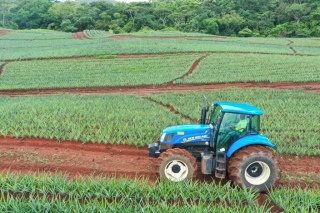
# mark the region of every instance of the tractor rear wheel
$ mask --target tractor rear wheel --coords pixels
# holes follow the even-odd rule
[[[186,150],[177,148],[173,149],[169,149],[162,153],[161,154],[158,159],[158,162],[160,178],[165,180],[169,180],[175,182],[184,181],[182,180],[192,179],[196,170],[197,170],[197,165],[196,160],[192,155],[191,153]]]
[[[235,184],[241,187],[249,188],[252,187],[256,191],[261,192],[266,191],[275,184],[280,178],[280,166],[276,156],[274,152],[264,146],[258,145],[253,145],[251,146],[245,147],[236,152],[229,160],[228,171],[229,177],[233,182]]]

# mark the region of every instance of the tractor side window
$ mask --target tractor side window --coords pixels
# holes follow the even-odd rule
[[[252,123],[251,134],[259,134],[260,128],[260,116],[258,115],[256,115],[252,117]]]

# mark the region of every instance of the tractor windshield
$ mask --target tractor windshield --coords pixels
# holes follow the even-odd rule
[[[210,122],[213,126],[217,125],[217,121],[219,117],[222,118],[222,110],[220,106],[216,105],[215,106],[212,111],[211,114]]]

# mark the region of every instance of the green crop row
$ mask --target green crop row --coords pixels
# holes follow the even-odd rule
[[[224,204],[219,204],[203,202],[199,202],[195,203],[191,201],[177,206],[173,204],[168,204],[164,202],[145,203],[131,199],[111,200],[103,198],[101,199],[87,199],[79,201],[78,199],[72,198],[66,200],[56,196],[52,196],[51,198],[41,197],[36,197],[29,196],[29,198],[21,197],[16,197],[12,195],[5,195],[0,198],[0,212],[69,212],[80,213],[84,212],[103,213],[130,213],[135,212],[142,213],[146,212],[161,213],[169,213],[173,212],[177,213],[194,212],[204,213],[208,212],[217,213],[225,212],[240,213],[254,212],[261,213],[270,212],[270,210],[265,210],[265,207],[249,206],[242,207],[235,204],[228,206]]]
[[[53,88],[87,87],[104,86],[117,86],[146,85],[151,84],[155,85],[164,83],[180,77],[188,71],[194,62],[196,60],[202,56],[198,54],[191,55],[182,55],[144,58],[119,59],[107,60],[100,59],[90,60],[62,60],[40,61],[34,61],[12,62],[4,67],[0,80],[0,89],[4,90],[9,89]]]
[[[201,40],[212,41],[217,39],[221,41],[222,40],[230,42],[237,42],[253,44],[261,44],[279,46],[287,46],[288,48],[293,47],[294,49],[298,47],[310,47],[315,48],[315,50],[320,47],[320,40],[316,38],[273,38],[253,37],[242,38],[238,37],[222,37],[210,36],[206,36],[204,37],[199,37],[195,38],[195,37],[190,38],[190,39]],[[297,51],[298,55],[304,52]]]
[[[24,42],[29,41],[34,42],[32,41],[45,40],[65,39],[72,39],[72,33],[56,32],[44,30],[18,30],[16,31],[12,31],[7,34],[3,36],[0,36],[0,42],[3,40],[24,40]]]
[[[14,137],[36,137],[63,140],[70,140],[86,142],[93,142],[133,144],[137,146],[144,146],[157,139],[162,129],[170,125],[190,123],[189,122],[157,105],[135,96],[107,95],[81,96],[71,95],[62,95],[46,97],[21,97],[17,98],[1,97],[0,108],[0,135],[10,135]],[[149,95],[152,99],[172,106],[178,111],[185,115],[189,115],[194,119],[200,118],[202,99],[204,93],[210,101],[217,101],[221,100],[252,103],[263,109],[265,113],[262,117],[261,131],[269,137],[278,147],[280,153],[297,154],[319,155],[319,131],[320,127],[319,98],[318,93],[306,93],[302,91],[292,90],[243,89],[228,89],[219,91],[203,92],[166,93],[155,95]]]
[[[302,189],[298,187],[294,188],[280,188],[276,190],[273,191],[270,195],[270,199],[279,207],[287,211],[284,212],[306,212],[304,213],[314,212],[316,213],[320,211],[320,192],[319,188],[314,188]]]
[[[103,60],[60,60],[10,62],[4,67],[0,80],[0,90],[17,89],[48,88],[61,88],[107,86],[153,85],[157,85],[169,82],[182,76],[188,71],[194,61],[200,58],[201,54],[181,54],[177,55],[160,56],[147,58],[138,58]],[[316,56],[297,56],[277,55],[255,54],[212,54],[200,61],[199,65],[193,73],[184,78],[173,81],[177,84],[196,83],[252,82],[284,82],[288,81],[299,82],[320,82],[320,57]]]
[[[85,30],[84,33],[87,38],[94,39],[98,39],[105,38],[113,34],[107,34],[107,32],[106,31],[96,30]]]
[[[62,95],[46,97],[21,97],[17,98],[1,97],[0,108],[0,135],[10,135],[14,137],[36,137],[63,140],[70,140],[86,142],[94,142],[134,144],[138,146],[143,146],[157,139],[161,129],[170,125],[190,123],[189,122],[155,104],[134,96],[108,95],[80,96],[72,95]],[[266,134],[278,147],[280,153],[318,155],[320,154],[319,133],[320,125],[319,121],[320,117],[319,109],[320,105],[318,93],[306,93],[302,91],[292,90],[241,89],[227,89],[218,91],[174,93],[151,95],[152,99],[172,106],[178,111],[185,115],[189,115],[194,119],[199,119],[202,102],[202,94],[205,94],[210,101],[217,101],[221,100],[252,103],[263,109],[265,113],[262,117],[262,133]]]
[[[166,126],[186,122],[183,118],[171,113],[166,109],[156,104],[135,96],[113,95],[89,95],[85,96],[75,95],[56,95],[58,96],[39,97],[0,97],[0,135],[4,136],[9,135],[16,138],[33,137],[61,140],[65,140],[80,141],[84,143],[91,141],[92,142],[118,144],[129,144],[139,146],[143,146],[154,141],[159,137],[160,129]]]
[[[150,98],[162,103],[171,105],[178,111],[185,115],[189,115],[194,119],[199,119],[203,100],[202,95],[204,94],[209,102],[220,101],[226,101],[250,103],[255,105],[262,109],[265,113],[261,119],[261,132],[267,135],[271,141],[277,145],[280,153],[308,155],[320,155],[320,138],[319,134],[320,124],[319,122],[320,118],[320,98],[318,93],[308,93],[298,90],[283,90],[261,89],[244,89],[231,88],[227,89],[207,92],[195,92],[173,93],[168,93],[149,95]]]
[[[240,189],[236,187],[232,187],[230,181],[225,184],[206,183],[200,183],[196,181],[189,181],[177,183],[169,181],[162,181],[157,184],[152,184],[146,179],[137,178],[133,180],[122,178],[118,179],[113,177],[88,178],[88,181],[84,178],[79,178],[71,180],[65,175],[53,175],[46,174],[35,177],[31,175],[24,176],[7,173],[1,177],[0,189],[4,193],[11,193],[24,195],[29,194],[41,196],[52,195],[58,195],[70,198],[83,199],[105,198],[106,199],[130,199],[138,201],[153,202],[185,202],[190,201],[195,202],[199,201],[206,202],[213,202],[218,201],[233,204],[253,204],[257,196],[253,191],[245,189]]]
[[[112,95],[96,95],[90,96],[68,95],[60,95],[45,97],[19,97],[15,98],[5,97],[0,98],[0,135],[16,137],[35,137],[62,140],[69,140],[87,142],[130,144],[138,146],[144,146],[157,139],[161,130],[165,127],[178,124],[186,124],[190,122],[156,104],[134,96]],[[308,93],[297,90],[237,89],[227,89],[217,91],[203,92],[167,93],[148,96],[156,101],[171,105],[178,111],[185,115],[189,115],[194,119],[200,118],[202,102],[202,94],[206,95],[209,101],[230,101],[251,103],[261,108],[265,113],[262,117],[261,131],[269,137],[271,141],[277,145],[280,153],[308,155],[320,155],[319,143],[320,115],[319,110],[320,104],[318,93]]]
[[[177,38],[182,36],[185,37],[191,36],[192,37],[200,37],[198,38],[205,37],[211,37],[213,36],[209,34],[197,33],[192,33],[176,31],[153,31],[149,32],[136,32],[130,33],[130,35],[137,36],[145,36],[152,37],[156,36],[163,37],[177,37]],[[121,35],[129,35],[127,34],[118,34]]]
[[[320,57],[316,56],[299,56],[277,55],[255,54],[211,54],[211,55],[202,60],[193,74],[186,77],[186,78],[175,81],[175,83],[213,83],[236,82],[294,82],[307,82],[320,81]]]
[[[320,40],[316,38],[268,38],[256,37],[252,37],[250,38],[229,38],[231,39],[235,41],[236,41],[255,44],[264,44],[281,45],[285,45],[290,46],[294,48],[299,47],[320,47]]]
[[[157,184],[150,184],[147,180],[139,179],[131,180],[123,178],[119,179],[111,178],[89,178],[88,180],[80,179],[68,180],[66,176],[58,176],[44,175],[36,177],[29,175],[22,176],[20,175],[14,176],[8,173],[4,176],[1,176],[1,180],[0,212],[27,212],[31,211],[36,212],[186,212],[184,211],[200,212],[271,212],[266,207],[267,201],[264,205],[259,206],[256,201],[257,195],[251,191],[234,188],[228,183],[224,185],[211,183],[185,182],[180,183],[164,182]]]
[[[0,37],[0,39],[6,39],[5,42],[0,42],[0,60],[13,60],[34,59],[53,58],[102,55],[109,54],[140,54],[144,53],[148,54],[161,53],[205,52],[219,52],[230,53],[234,52],[247,53],[260,53],[283,54],[295,54],[282,40],[279,45],[264,43],[251,43],[247,41],[221,38],[222,39],[213,38],[209,40],[201,39],[186,39],[185,37],[180,39],[161,39],[162,36],[158,33],[153,37],[144,39],[138,38],[122,39],[118,40],[110,38],[92,39],[79,40],[75,39],[71,39],[71,34],[65,34],[67,38],[57,39],[64,36],[51,32],[53,39],[46,39],[50,33],[44,31],[43,36],[37,32],[38,37],[29,35],[23,31],[17,32]],[[305,54],[320,54],[320,49],[315,47],[309,47],[309,50],[305,50]],[[32,42],[26,42],[26,39],[32,40]],[[190,38],[195,35],[191,34]]]
[[[260,205],[258,203],[258,195],[252,191],[231,186],[230,182],[223,184],[208,183],[206,182],[200,183],[196,181],[188,181],[176,183],[166,181],[162,181],[158,183],[151,183],[147,180],[138,178],[131,180],[124,178],[117,179],[113,177],[83,178],[69,179],[67,175],[55,174],[56,175],[44,174],[36,176],[32,175],[13,175],[10,173],[0,174],[0,189],[1,193],[0,200],[0,211],[5,212],[121,212],[211,212],[272,212],[271,208],[266,206],[272,201],[285,212],[318,212],[320,207],[319,203],[320,193],[316,188],[310,188],[302,189],[297,187],[292,189],[283,187],[275,189],[269,192],[270,197]]]

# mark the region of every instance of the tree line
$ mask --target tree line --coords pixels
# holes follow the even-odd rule
[[[1,16],[0,27],[14,29],[44,29],[57,30],[67,32],[73,32],[94,29],[98,30],[111,31],[114,33],[126,33],[142,31],[161,30],[166,31],[176,30],[184,32],[193,32],[227,36],[256,37],[320,37],[320,0],[149,0],[149,2],[139,2],[125,3],[121,2],[95,1],[89,3],[81,2],[68,1],[61,3],[49,0],[0,0],[0,10]]]

